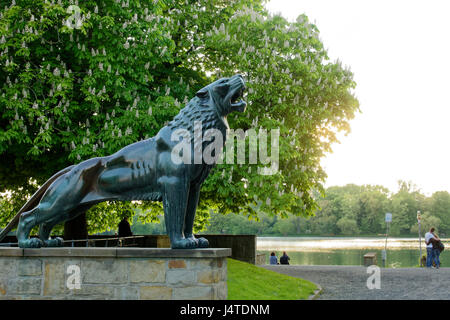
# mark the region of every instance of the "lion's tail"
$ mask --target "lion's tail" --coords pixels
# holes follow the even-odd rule
[[[60,176],[66,173],[72,169],[75,166],[73,165],[62,170],[55,174],[40,187],[25,204],[8,224],[0,233],[0,241],[2,241],[11,230],[16,227],[20,219],[20,215],[24,212],[28,211],[36,206],[40,201],[45,192],[52,183]]]

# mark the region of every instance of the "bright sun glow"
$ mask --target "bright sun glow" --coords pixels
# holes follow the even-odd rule
[[[333,146],[333,151],[322,163],[328,175],[326,186],[350,184],[378,184],[387,187],[392,191],[397,191],[397,180],[413,181],[426,195],[439,190],[450,191],[450,101],[449,97],[450,87],[450,42],[448,42],[450,2],[446,0],[421,1],[409,0],[386,1],[332,0],[271,0],[266,7],[273,13],[280,12],[291,21],[304,12],[320,31],[320,36],[332,60],[339,58],[346,65],[350,66],[357,84],[356,95],[360,102],[361,111],[351,123],[352,132],[346,137],[341,136],[341,143]]]

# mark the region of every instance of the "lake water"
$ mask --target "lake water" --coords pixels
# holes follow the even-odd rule
[[[270,252],[275,251],[278,258],[286,251],[291,260],[289,264],[296,265],[363,265],[363,255],[369,252],[375,252],[377,255],[378,265],[382,267],[382,251],[385,247],[385,238],[366,238],[324,237],[257,237],[257,251],[266,254],[266,263],[269,263],[269,258]],[[398,238],[388,238],[387,245],[387,252],[386,267],[414,267],[419,265],[419,243],[418,239]],[[442,267],[450,266],[450,239],[442,239],[446,248],[441,254],[440,258]],[[426,255],[426,249],[422,238],[422,255]]]

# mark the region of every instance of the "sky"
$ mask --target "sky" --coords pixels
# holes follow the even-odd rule
[[[332,60],[339,59],[353,71],[356,84],[355,94],[359,101],[361,110],[351,122],[351,132],[348,136],[340,135],[340,144],[333,145],[333,153],[323,159],[322,164],[328,176],[325,186],[344,185],[348,183],[382,185],[396,193],[399,180],[409,181],[416,185],[423,193],[429,195],[437,191],[450,191],[450,1],[446,0],[388,0],[272,0],[266,5],[271,13],[280,13],[291,21],[303,12],[318,27],[321,39]]]

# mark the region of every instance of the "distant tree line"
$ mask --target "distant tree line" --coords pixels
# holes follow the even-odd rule
[[[450,235],[450,194],[445,191],[436,192],[427,198],[413,183],[400,181],[398,192],[392,193],[386,187],[368,185],[360,186],[352,184],[344,186],[329,187],[325,193],[325,197],[317,200],[321,209],[317,211],[314,217],[308,218],[300,217],[289,214],[285,219],[265,213],[258,214],[259,221],[246,219],[243,215],[212,213],[206,233],[223,233],[238,234],[247,233],[261,235],[279,235],[283,236],[312,235],[331,236],[375,235],[386,234],[385,214],[389,212],[393,214],[389,234],[395,236],[410,236],[418,234],[417,210],[420,210],[422,219],[421,224],[422,234],[433,225],[442,236]]]

